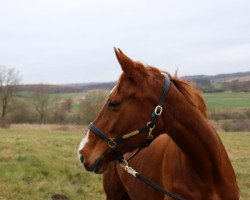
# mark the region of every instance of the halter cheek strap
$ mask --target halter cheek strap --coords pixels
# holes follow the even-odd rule
[[[168,91],[170,86],[170,79],[168,75],[164,74],[163,74],[165,79],[164,80],[164,85],[161,97],[160,98],[159,103],[155,108],[151,115],[151,121],[148,122],[145,127],[143,127],[134,131],[128,133],[116,138],[112,138],[108,136],[103,131],[99,129],[91,122],[88,127],[91,131],[108,143],[108,145],[111,149],[116,155],[116,157],[119,162],[123,162],[123,157],[119,150],[116,147],[117,142],[121,142],[124,141],[129,138],[137,135],[143,133],[148,132],[147,140],[148,140],[147,144],[146,146],[150,144],[153,139],[152,131],[154,130],[156,121],[158,117],[162,114],[163,108],[163,104]]]

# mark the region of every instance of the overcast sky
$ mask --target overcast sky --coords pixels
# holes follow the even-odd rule
[[[66,83],[112,81],[117,79],[121,71],[113,51],[114,46],[121,48],[131,58],[173,73],[178,66],[180,75],[212,74],[250,71],[250,0],[244,0],[134,0],[4,0],[0,0],[0,65],[16,68],[22,76],[22,83]]]

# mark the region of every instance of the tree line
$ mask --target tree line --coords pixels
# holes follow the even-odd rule
[[[56,94],[60,92],[59,87],[54,87],[46,84],[34,85],[30,85],[29,91],[20,90],[20,82],[21,80],[19,72],[13,68],[8,68],[5,66],[0,66],[0,127],[7,127],[12,123],[38,123],[42,124],[47,123],[55,123],[86,124],[92,121],[95,117],[108,97],[108,93],[107,90],[101,89],[90,90],[83,93],[83,98],[78,99],[70,98],[58,98],[60,97]],[[210,79],[202,78],[197,78],[193,80],[197,85],[199,89],[206,92],[223,91],[231,90],[232,91],[243,91],[250,92],[250,81],[242,82],[237,81],[227,82],[216,86]],[[63,91],[69,91],[69,87],[65,87]],[[105,87],[109,87],[115,83],[110,83]],[[80,91],[74,87],[75,93]],[[211,115],[212,120],[213,119],[215,115]],[[216,117],[221,116],[217,114]],[[102,86],[97,88],[103,88]]]
[[[231,91],[232,92],[250,92],[250,81],[240,81],[236,79],[236,80],[225,82],[215,82],[208,78],[204,77],[200,77],[198,78],[194,78],[190,79],[190,82],[192,82],[196,84],[197,86],[201,91],[206,93],[221,92]]]
[[[88,123],[93,120],[96,115],[107,98],[108,94],[106,90],[96,90],[85,92],[84,98],[76,100],[72,98],[60,99],[51,86],[44,84],[36,85],[35,87],[31,88],[29,92],[21,92],[19,86],[21,78],[18,71],[13,68],[8,68],[5,66],[0,66],[0,109],[1,113],[0,118],[0,127],[8,127],[12,123],[38,123],[42,124],[47,123]]]

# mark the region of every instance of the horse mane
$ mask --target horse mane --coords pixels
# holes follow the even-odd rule
[[[207,107],[205,102],[201,94],[201,93],[196,86],[196,85],[193,84],[188,82],[187,80],[181,79],[177,76],[177,69],[173,77],[168,72],[162,71],[162,73],[164,73],[168,75],[173,83],[176,87],[190,104],[198,108],[204,117],[207,118]]]
[[[205,102],[201,94],[201,93],[196,86],[197,85],[192,84],[185,80],[178,78],[177,74],[177,70],[175,73],[173,77],[167,72],[158,70],[158,68],[153,67],[149,65],[147,65],[147,68],[153,73],[163,73],[168,75],[173,83],[176,87],[190,104],[198,108],[204,117],[207,118],[207,107]]]
[[[182,94],[189,103],[194,106],[198,108],[204,117],[207,118],[207,107],[205,102],[201,94],[201,93],[196,86],[196,85],[193,84],[188,82],[188,81],[181,79],[177,77],[177,73],[175,73],[174,77],[170,76],[171,81],[173,82],[176,87]]]

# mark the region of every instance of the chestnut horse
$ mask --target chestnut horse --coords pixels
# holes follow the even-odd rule
[[[203,113],[199,103],[202,99],[198,98],[196,90],[185,82],[170,77],[170,86],[163,105],[163,112],[156,122],[155,129],[151,132],[154,137],[160,136],[147,148],[138,154],[135,158],[130,161],[129,165],[155,182],[170,191],[185,199],[223,199],[232,200],[239,199],[239,192],[234,171],[224,147],[214,128],[211,125]],[[116,138],[145,126],[151,118],[151,114],[154,109],[158,105],[164,83],[164,77],[160,71],[153,67],[145,67],[142,63],[133,61],[118,49],[115,49],[116,56],[122,68],[123,72],[116,86],[112,91],[109,98],[92,124],[107,135],[109,139]],[[81,143],[79,149],[79,155],[84,166],[88,171],[92,171],[96,173],[103,173],[109,166],[110,170],[106,173],[104,181],[109,174],[111,178],[119,178],[120,186],[125,188],[123,199],[169,199],[169,198],[145,185],[124,172],[119,168],[115,168],[111,161],[115,160],[116,156],[107,143],[104,139],[91,130],[86,134]],[[148,134],[138,134],[116,144],[116,148],[123,154],[130,152],[137,148],[144,146]],[[167,132],[168,135],[160,135]],[[111,173],[112,168],[114,173]]]
[[[125,186],[134,185],[134,183],[129,183],[124,186],[122,182],[122,177],[127,175],[117,162],[111,162],[106,170],[103,175],[103,184],[104,190],[106,194],[106,198],[109,200],[130,200],[130,198],[127,191],[130,187],[126,190]],[[142,172],[143,171],[147,172],[150,171],[157,173],[159,172],[156,170],[152,171],[151,166],[146,164],[152,162],[151,157],[146,156],[149,154],[155,155],[153,156],[158,159],[157,164],[160,160],[164,160],[164,157],[166,153],[169,141],[170,139],[173,144],[173,140],[165,134],[157,137],[151,145],[146,150],[142,150],[139,156],[135,157],[137,155],[137,151],[125,154],[125,158],[134,158],[129,163],[133,168],[137,169],[141,166],[143,166]],[[177,72],[172,80],[177,85],[184,85],[183,89],[186,88],[186,93],[183,94],[191,101],[195,101],[194,104],[198,107],[205,118],[207,118],[207,110],[206,105],[200,93],[196,89],[188,90],[191,85],[184,81],[177,79]],[[152,173],[150,179],[157,176]],[[138,180],[132,179],[130,180],[134,182]],[[195,98],[189,98],[193,96]],[[190,97],[187,96],[189,93]],[[151,167],[148,169],[146,168]],[[158,147],[163,147],[161,148]]]

